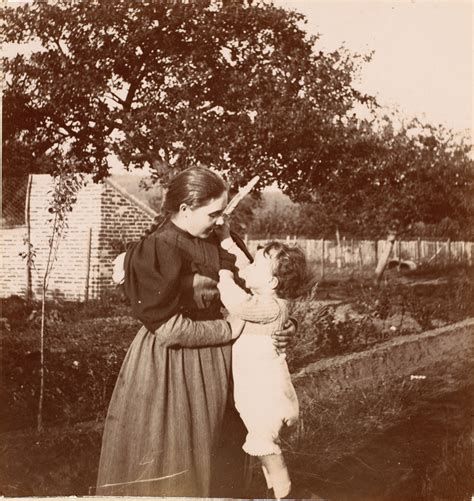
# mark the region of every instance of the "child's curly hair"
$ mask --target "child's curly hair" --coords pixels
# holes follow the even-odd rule
[[[296,246],[291,246],[278,242],[270,242],[263,247],[264,255],[270,257],[275,261],[274,276],[278,278],[278,284],[276,288],[276,292],[278,296],[284,299],[292,299],[298,297],[306,279],[306,258],[302,250]]]

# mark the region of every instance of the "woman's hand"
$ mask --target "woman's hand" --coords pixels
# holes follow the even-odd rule
[[[272,333],[273,343],[278,353],[286,353],[286,351],[293,341],[297,330],[296,324],[292,319],[288,319],[285,324],[283,330]]]
[[[191,304],[194,302],[198,309],[203,309],[208,308],[211,303],[218,297],[217,282],[211,278],[197,273],[191,273],[182,277],[181,288],[183,300],[185,304]]]

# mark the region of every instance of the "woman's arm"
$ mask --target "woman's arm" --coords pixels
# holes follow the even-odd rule
[[[212,320],[194,321],[180,314],[176,314],[155,330],[155,335],[159,343],[167,347],[179,346],[180,347],[196,347],[220,345],[228,343],[237,338],[242,331],[245,322],[235,316],[226,320]]]
[[[182,315],[181,309],[182,299],[182,290],[181,286],[183,281],[181,256],[173,235],[151,235],[128,248],[125,258],[125,271],[124,290],[130,300],[134,317],[139,318],[148,330],[155,333],[161,342],[167,346],[207,346],[227,343],[240,334],[242,325],[234,321],[232,328],[228,322],[223,320],[194,321]]]

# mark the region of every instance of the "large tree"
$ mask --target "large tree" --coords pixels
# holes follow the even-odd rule
[[[158,178],[191,164],[200,162],[228,173],[234,182],[242,182],[258,172],[264,183],[276,179],[289,193],[298,194],[310,174],[316,182],[331,172],[337,160],[332,145],[345,127],[344,119],[354,103],[371,101],[353,88],[353,81],[362,59],[343,50],[326,53],[317,50],[317,37],[308,37],[302,26],[303,16],[263,2],[220,2],[195,0],[187,3],[151,0],[83,1],[59,0],[53,3],[36,1],[3,11],[6,41],[20,43],[39,41],[42,49],[6,60],[7,83],[4,96],[4,150],[6,174],[26,164],[29,171],[54,171],[59,164],[71,164],[99,179],[107,175],[110,156],[115,155],[128,168],[151,166]]]

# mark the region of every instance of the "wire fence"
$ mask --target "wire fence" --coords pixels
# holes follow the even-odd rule
[[[27,196],[28,176],[14,177],[2,177],[2,228],[11,228],[25,225],[25,207]]]

